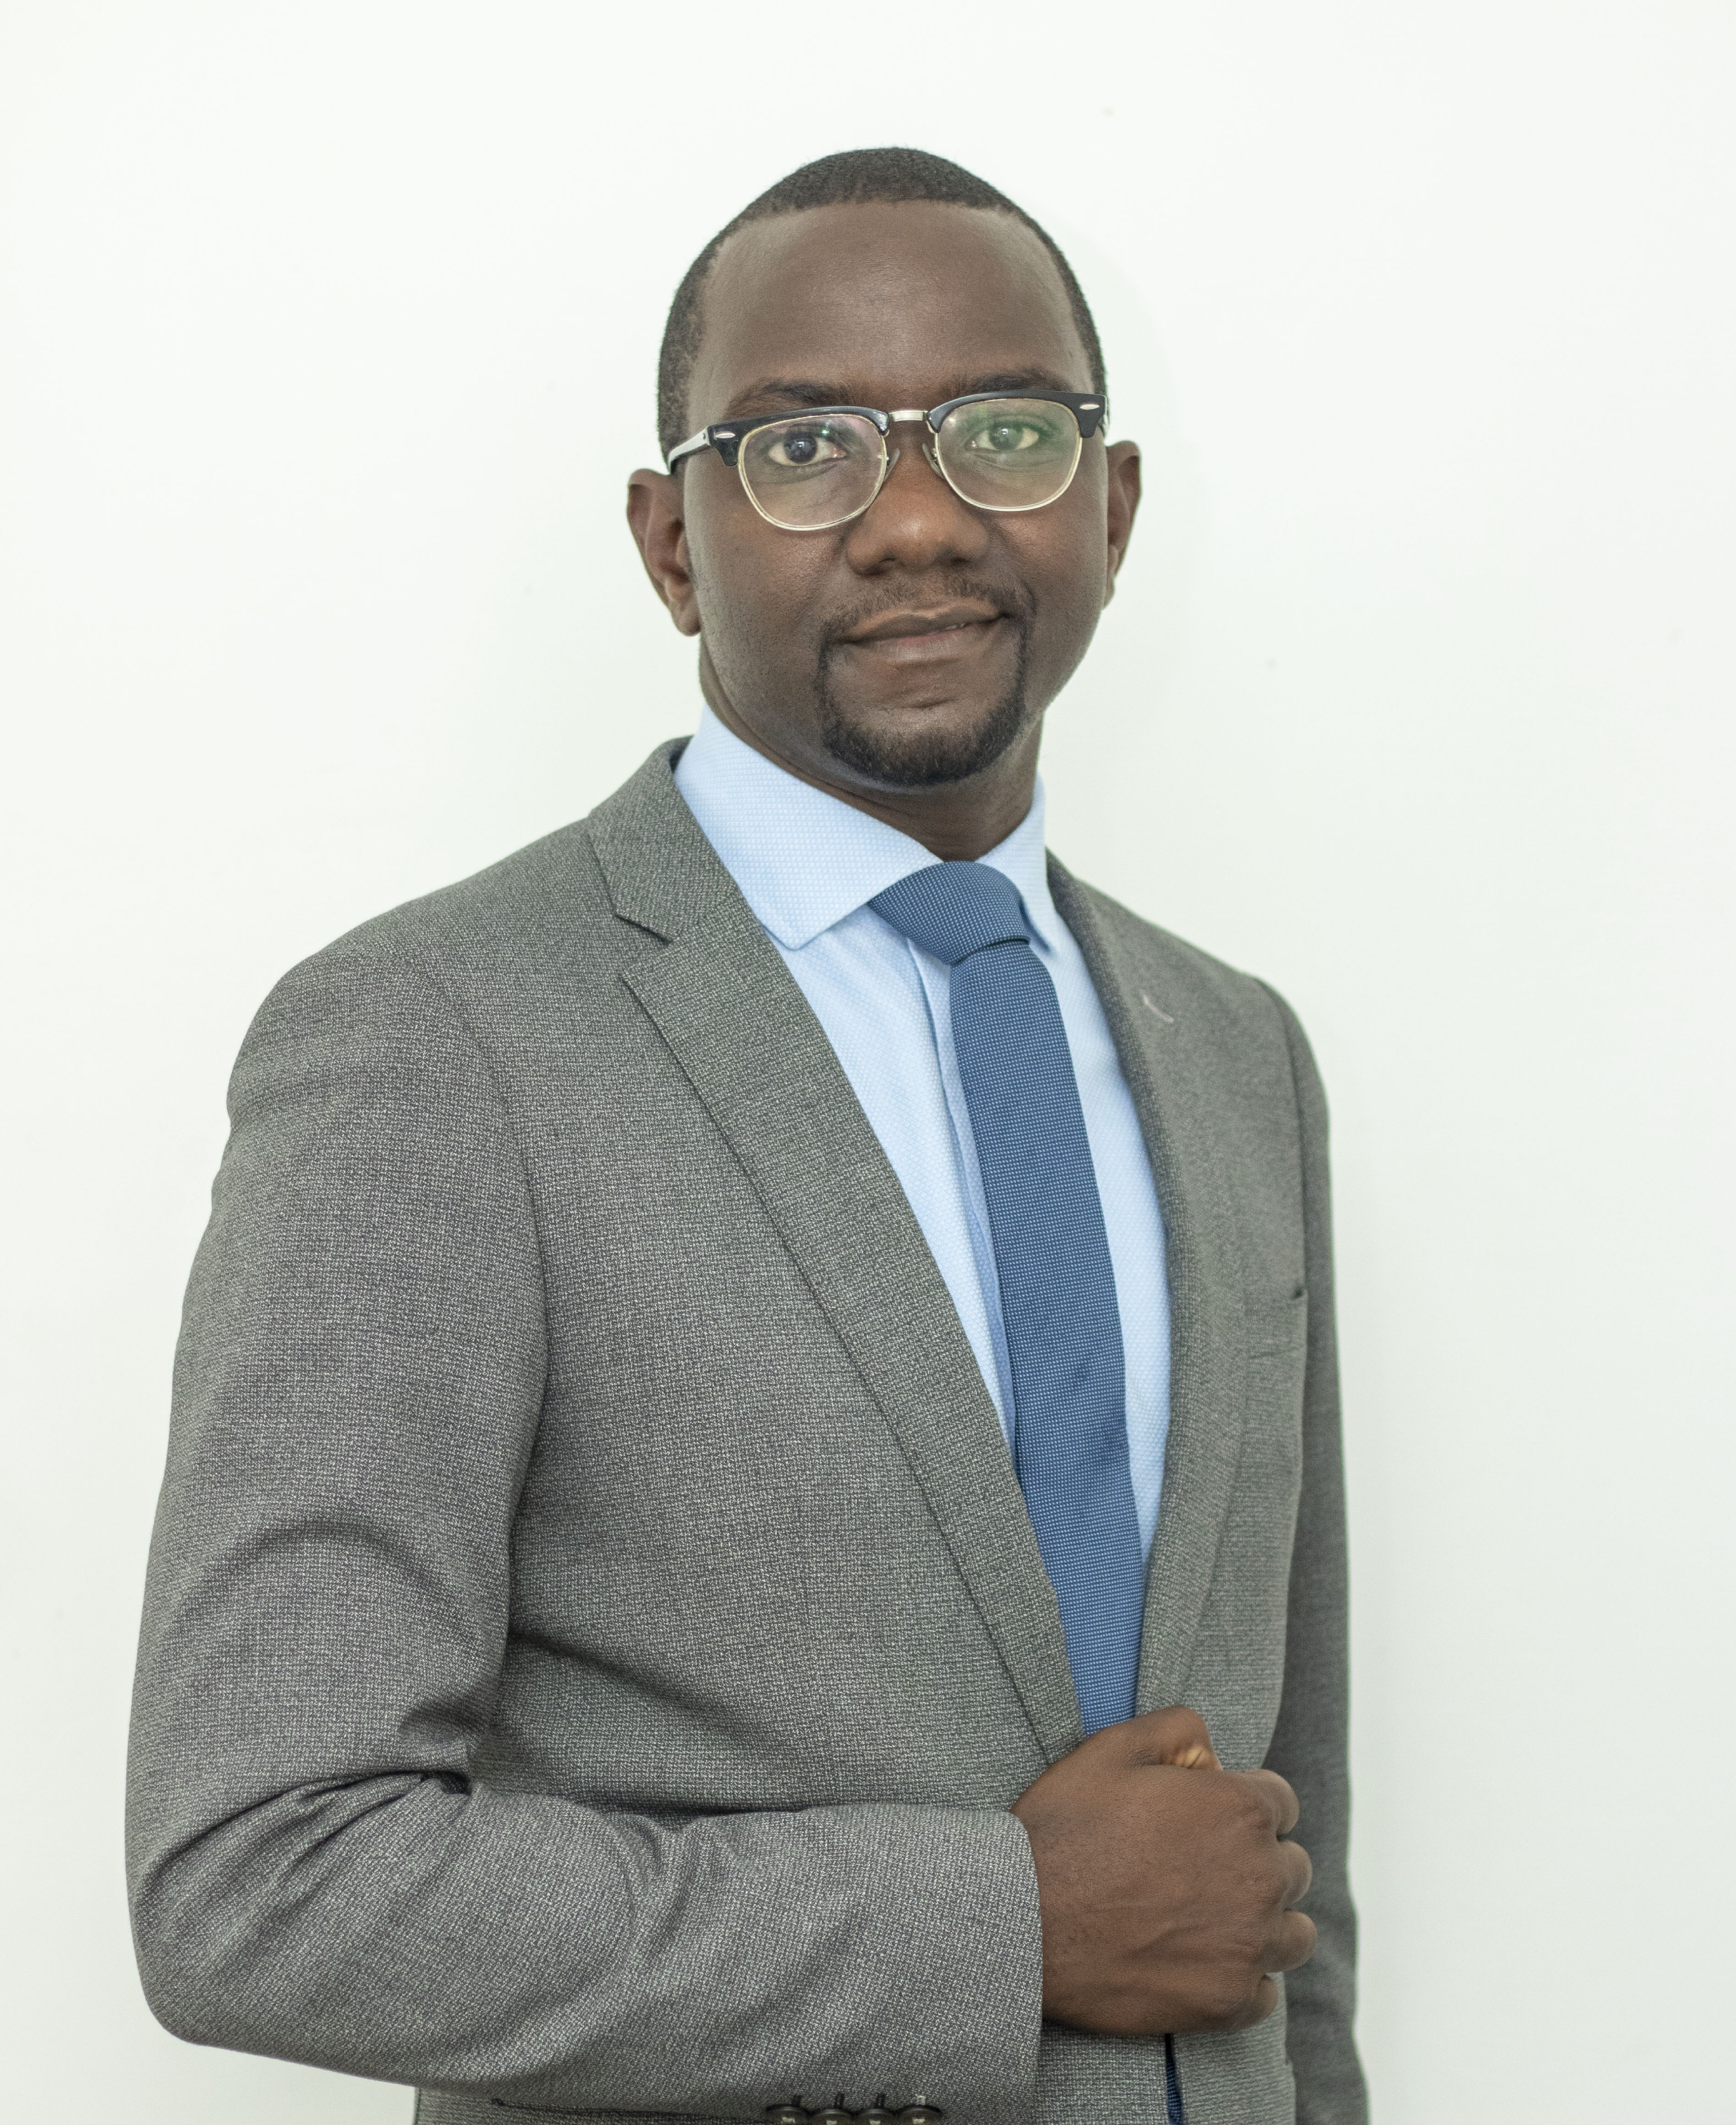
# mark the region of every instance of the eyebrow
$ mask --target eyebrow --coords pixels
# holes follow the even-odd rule
[[[729,403],[726,418],[743,414],[770,400],[781,400],[800,406],[821,407],[855,403],[846,388],[839,384],[809,380],[767,378],[757,380],[735,395]]]
[[[780,401],[798,407],[823,407],[862,403],[842,384],[803,379],[763,378],[747,386],[733,398],[724,417],[733,419],[764,408],[768,402]],[[1070,390],[1077,387],[1046,367],[1033,367],[953,379],[936,403],[979,393],[1015,392],[1023,389]]]

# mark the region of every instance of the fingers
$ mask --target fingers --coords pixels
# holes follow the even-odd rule
[[[1292,1841],[1283,1841],[1279,1847],[1285,1877],[1285,1906],[1288,1908],[1300,1901],[1306,1896],[1312,1880],[1312,1864],[1309,1854],[1302,1846]]]
[[[1229,2010],[1178,2019],[1176,2033],[1230,2033],[1249,2028],[1270,2016],[1277,2004],[1278,1991],[1274,1977],[1262,1975],[1245,1999]]]
[[[1300,1913],[1289,1913],[1271,1950],[1273,1973],[1287,1972],[1306,1963],[1314,1953],[1318,1936],[1314,1923]],[[1231,2017],[1219,2019],[1214,2026],[1221,2030],[1246,2029],[1267,2018],[1276,2005],[1277,1989],[1274,1975],[1261,1976],[1244,2009]]]
[[[1250,2028],[1267,2017],[1276,2005],[1277,1989],[1274,1975],[1261,1975],[1243,2001],[1227,2012],[1220,2010],[1177,2024],[1178,2031],[1194,2028],[1205,2033],[1228,2033]],[[1287,1913],[1267,1948],[1271,1972],[1284,1973],[1303,1966],[1314,1953],[1318,1935],[1314,1923],[1300,1913]]]
[[[1292,1787],[1277,1774],[1262,1769],[1237,1774],[1270,1811],[1274,1834],[1281,1839],[1295,1828],[1300,1816],[1300,1803]]]
[[[1286,1972],[1300,1967],[1311,1958],[1317,1945],[1318,1931],[1314,1921],[1300,1912],[1287,1911],[1276,1931],[1268,1952],[1273,1972]]]

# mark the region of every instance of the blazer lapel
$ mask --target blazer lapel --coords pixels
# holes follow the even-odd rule
[[[665,748],[588,821],[590,836],[620,915],[667,941],[628,965],[623,975],[743,1167],[768,1213],[895,1434],[1003,1660],[1048,1760],[1076,1746],[1083,1732],[1058,1611],[993,1402],[939,1271],[901,1187],[809,1004],[682,800],[670,771],[673,747]]]
[[[1142,1712],[1180,1701],[1214,1570],[1241,1454],[1245,1359],[1244,1279],[1233,1210],[1223,1173],[1210,1090],[1222,1066],[1201,1022],[1163,982],[1160,961],[1135,965],[1100,918],[1087,892],[1051,856],[1049,870],[1054,902],[1080,945],[1103,1007],[1143,1129],[1164,1223],[1172,1326],[1170,1416],[1159,1516],[1149,1565],[1137,1703]]]

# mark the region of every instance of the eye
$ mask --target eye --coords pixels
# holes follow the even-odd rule
[[[972,450],[998,455],[1012,455],[1042,446],[1052,439],[1048,427],[1029,419],[1003,417],[984,424],[970,438]]]
[[[761,452],[765,462],[777,468],[801,470],[811,469],[849,455],[847,441],[823,423],[805,423],[772,429]]]

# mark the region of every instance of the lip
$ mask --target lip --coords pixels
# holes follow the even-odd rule
[[[950,634],[958,637],[966,629],[987,629],[1004,616],[999,609],[976,601],[956,601],[931,608],[913,608],[884,614],[841,638],[845,645],[852,648],[889,646]]]

